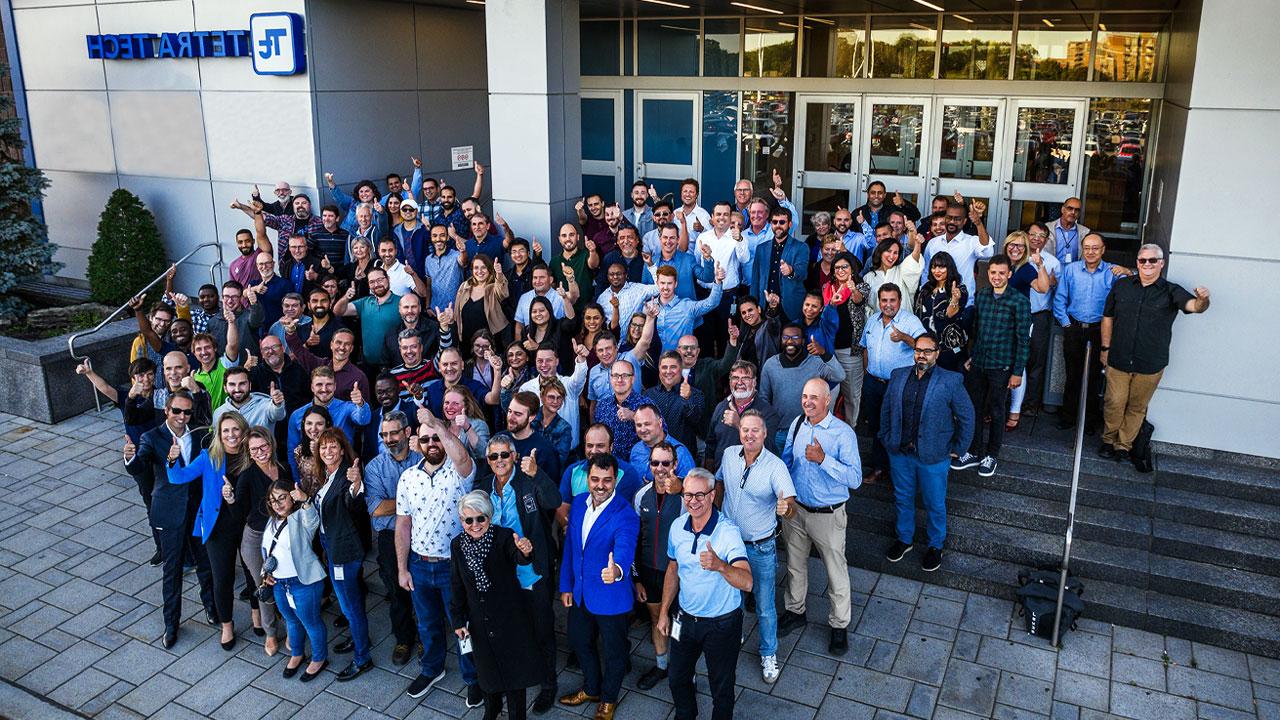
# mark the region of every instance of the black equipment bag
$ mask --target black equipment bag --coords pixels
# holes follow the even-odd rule
[[[1026,633],[1052,639],[1058,585],[1060,580],[1060,570],[1055,568],[1042,568],[1034,571],[1022,571],[1018,577],[1019,587],[1016,594],[1019,615],[1023,617]],[[1081,597],[1085,586],[1076,578],[1068,573],[1062,612],[1059,642],[1060,646],[1067,631],[1075,629],[1077,619],[1084,612],[1085,604]]]
[[[1154,431],[1153,425],[1144,418],[1131,450],[1131,460],[1135,468],[1140,472],[1152,472],[1154,468],[1153,461],[1154,455],[1152,447],[1152,438]]]

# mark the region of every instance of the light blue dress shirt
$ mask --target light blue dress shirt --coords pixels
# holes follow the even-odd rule
[[[1053,309],[1056,320],[1064,327],[1069,326],[1073,319],[1085,323],[1095,323],[1101,320],[1106,298],[1116,278],[1112,270],[1113,264],[1101,260],[1099,266],[1092,272],[1088,271],[1083,260],[1078,260],[1066,265],[1063,269],[1053,300]]]
[[[454,248],[448,248],[444,255],[437,255],[432,247],[424,262],[424,270],[431,283],[431,305],[443,309],[455,301],[463,278],[463,268],[458,264],[459,252]],[[455,308],[460,314],[461,308]]]
[[[867,350],[867,372],[882,380],[888,380],[891,372],[897,368],[911,366],[914,362],[914,349],[905,343],[892,340],[890,336],[895,327],[901,332],[914,338],[918,337],[926,331],[919,319],[914,315],[900,309],[888,325],[883,325],[882,314],[879,310],[868,319],[859,344]]]
[[[829,413],[815,425],[804,416],[799,417],[788,430],[786,443],[781,458],[790,469],[798,503],[810,507],[825,507],[848,501],[850,490],[858,488],[862,482],[862,472],[856,435],[850,426]],[[816,438],[826,456],[820,464],[806,459],[805,448]]]
[[[659,314],[655,324],[664,349],[675,349],[680,337],[692,332],[701,317],[717,307],[720,303],[723,291],[719,283],[711,288],[711,294],[703,300],[695,301],[676,296],[667,304],[659,304]]]

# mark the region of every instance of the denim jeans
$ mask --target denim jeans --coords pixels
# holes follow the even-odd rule
[[[455,639],[449,614],[451,591],[450,565],[448,561],[429,562],[412,553],[409,560],[409,568],[413,582],[412,598],[419,636],[424,648],[421,663],[421,674],[433,679],[443,670],[448,639]],[[460,654],[460,667],[463,680],[466,685],[472,685],[478,682],[476,670],[469,654]]]
[[[323,583],[302,584],[295,578],[277,578],[274,588],[277,608],[285,621],[290,649],[294,657],[302,656],[305,644],[304,636],[310,640],[312,650],[311,661],[321,662],[327,659],[327,631],[320,611]]]
[[[322,534],[321,539],[328,562],[328,570],[341,611],[349,623],[349,630],[354,646],[353,662],[357,665],[362,665],[371,659],[369,632],[364,593],[359,580],[362,569],[362,560],[336,564],[330,559],[326,541]],[[342,579],[338,578],[338,569],[341,569]]]
[[[772,538],[754,545],[746,544],[747,559],[752,573],[759,642],[759,650],[762,657],[777,655],[777,614],[775,593],[776,589],[777,565],[776,538]]]
[[[890,452],[890,466],[897,510],[896,532],[898,540],[908,545],[913,543],[915,532],[915,496],[919,488],[927,518],[927,533],[929,548],[942,549],[946,535],[946,508],[945,501],[950,459],[946,458],[937,463],[924,464],[914,455]]]

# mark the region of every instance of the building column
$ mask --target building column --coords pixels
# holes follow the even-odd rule
[[[539,239],[549,255],[560,224],[572,219],[581,191],[581,137],[579,97],[579,10],[577,0],[488,0],[485,9],[486,23],[492,191],[495,212],[501,214],[519,236]]]

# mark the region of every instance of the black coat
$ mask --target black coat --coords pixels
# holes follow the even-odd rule
[[[367,550],[358,527],[358,515],[367,511],[362,492],[353,497],[350,492],[351,485],[347,477],[347,471],[351,464],[344,460],[329,490],[320,506],[321,522],[327,544],[328,560],[336,565],[362,560]]]
[[[189,526],[194,518],[202,497],[202,481],[198,479],[190,483],[174,484],[169,482],[167,457],[173,442],[173,435],[166,422],[142,435],[134,460],[126,466],[130,474],[142,482],[150,482],[152,487],[152,500],[150,512],[150,522],[154,528],[169,529],[185,524]],[[208,435],[207,428],[188,427],[191,437],[190,455],[193,460],[206,445]],[[176,464],[185,465],[180,456]]]
[[[519,469],[515,469],[504,492],[514,492],[521,525],[519,531],[520,537],[527,537],[533,545],[532,562],[535,571],[544,579],[555,582],[554,564],[560,554],[556,544],[556,534],[552,525],[554,514],[562,502],[558,488],[541,468],[532,479]],[[487,466],[474,487],[492,494],[494,486],[494,476]]]
[[[543,675],[542,660],[534,632],[532,593],[522,590],[516,577],[516,565],[531,562],[516,548],[513,530],[492,525],[493,543],[484,568],[490,582],[489,592],[481,593],[476,589],[475,575],[466,564],[461,546],[463,535],[456,536],[451,543],[451,617],[454,630],[468,625],[473,645],[472,659],[476,668],[481,689],[487,694],[521,689],[540,684]]]

